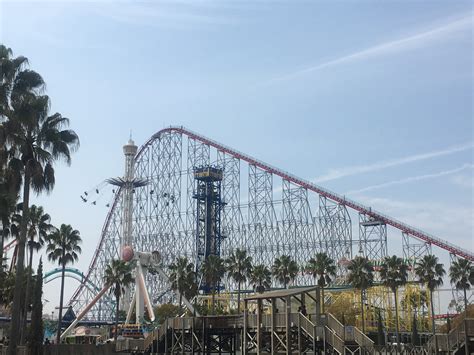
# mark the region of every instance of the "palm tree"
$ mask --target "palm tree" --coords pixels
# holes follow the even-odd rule
[[[18,197],[8,192],[7,189],[8,182],[6,183],[0,183],[0,220],[2,228],[0,238],[0,265],[3,266],[5,258],[3,249],[4,249],[6,239],[9,237],[18,237],[18,227],[15,223],[15,211]]]
[[[30,188],[39,194],[44,191],[48,192],[52,190],[55,181],[53,163],[58,160],[65,160],[69,165],[71,153],[79,146],[79,139],[74,131],[66,129],[69,124],[69,120],[58,113],[49,116],[50,101],[48,96],[41,94],[45,84],[39,73],[23,68],[28,61],[24,57],[11,58],[11,50],[2,48],[2,67],[12,68],[6,75],[2,75],[2,81],[0,97],[0,115],[2,119],[0,131],[10,156],[9,164],[18,168],[23,177],[23,215],[18,242],[17,269],[10,341],[10,353],[15,353],[20,327],[20,309],[24,299],[24,292],[20,286],[24,271],[25,249],[27,234],[27,224],[29,211]]]
[[[59,314],[58,321],[57,342],[58,344],[60,340],[64,290],[64,283],[65,269],[67,264],[72,264],[78,260],[78,256],[82,251],[79,245],[82,242],[79,231],[73,229],[71,225],[62,224],[59,229],[57,229],[52,233],[48,237],[47,253],[49,261],[57,262],[62,269]]]
[[[450,268],[449,273],[450,281],[458,290],[462,290],[464,295],[464,308],[467,315],[468,302],[467,297],[467,292],[474,284],[474,267],[471,261],[464,259],[458,259],[453,262]]]
[[[435,326],[433,295],[434,290],[443,284],[443,276],[446,274],[443,264],[438,263],[438,258],[433,255],[426,255],[419,261],[418,261],[415,267],[415,272],[421,284],[425,284],[430,293],[431,318],[432,320],[432,330],[435,341],[436,351],[436,355],[438,352],[438,343],[437,339],[435,335],[436,331]]]
[[[263,293],[265,289],[269,289],[271,285],[271,271],[265,265],[261,264],[260,265],[256,265],[252,270],[250,276],[250,281],[253,285],[256,292]]]
[[[284,288],[288,288],[289,283],[295,279],[298,273],[299,269],[297,263],[293,260],[292,260],[290,256],[284,255],[280,255],[282,256],[276,258],[272,267],[272,274],[278,281],[284,285]]]
[[[469,290],[474,283],[474,267],[470,261],[466,259],[458,259],[453,262],[450,268],[449,274],[451,283],[455,285],[456,289],[463,291],[464,299],[465,321],[466,322],[468,309],[467,290]],[[465,353],[469,354],[469,343],[467,340],[465,347]],[[467,322],[465,324],[465,329],[467,329]]]
[[[44,242],[48,235],[50,231],[52,231],[54,227],[50,223],[51,218],[48,213],[44,213],[42,206],[31,205],[29,213],[28,230],[28,237],[29,257],[28,268],[32,271],[33,250],[39,251],[44,244]],[[31,279],[31,273],[28,273],[26,292],[26,299],[29,299]],[[25,301],[25,316],[30,307],[29,303]]]
[[[386,287],[390,288],[394,295],[395,303],[396,327],[396,341],[398,345],[400,343],[399,334],[398,302],[397,292],[398,288],[403,286],[407,284],[408,278],[408,266],[401,258],[394,255],[390,257],[388,256],[384,259],[380,269],[380,276],[383,283]]]
[[[124,294],[125,288],[133,282],[132,272],[132,268],[131,264],[122,260],[112,260],[110,264],[108,264],[104,272],[104,282],[111,287],[110,292],[115,295],[116,307],[114,340],[117,341],[118,330],[120,297]]]
[[[212,312],[214,315],[215,307],[215,294],[218,288],[219,283],[221,280],[225,272],[225,267],[223,259],[216,255],[209,255],[203,264],[202,269],[203,278],[206,283],[209,287],[212,295]]]
[[[189,262],[186,257],[178,257],[174,263],[170,264],[169,268],[170,270],[170,274],[169,278],[171,283],[171,290],[179,292],[179,306],[182,307],[182,295],[189,299],[195,296],[197,292],[198,287],[196,283],[196,274],[194,270],[194,264]]]
[[[357,256],[352,260],[348,266],[349,273],[348,276],[348,282],[356,289],[360,290],[361,302],[362,329],[365,334],[365,327],[364,304],[364,295],[365,291],[373,285],[374,274],[374,270],[372,265],[369,260],[365,257]]]
[[[250,275],[252,268],[252,257],[248,256],[246,251],[242,249],[237,249],[226,259],[226,268],[229,275],[238,285],[237,313],[240,313],[241,286],[242,283],[247,281],[247,277]]]
[[[322,313],[325,313],[325,304],[324,287],[332,282],[332,278],[336,276],[336,266],[331,258],[325,253],[317,253],[315,257],[310,259],[306,267],[306,271],[310,273],[321,288],[322,294]]]

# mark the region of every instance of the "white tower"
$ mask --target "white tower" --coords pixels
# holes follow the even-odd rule
[[[122,230],[121,253],[125,246],[132,246],[132,229],[133,207],[133,189],[135,157],[138,148],[130,137],[128,142],[123,146],[123,150],[125,157],[125,169],[123,189],[123,219]]]
[[[129,246],[133,248],[132,244],[132,234],[133,228],[132,224],[133,214],[133,189],[135,157],[138,148],[130,137],[129,141],[123,146],[123,150],[125,157],[125,170],[122,187],[123,191],[123,207],[122,230],[121,248],[120,250],[121,258],[125,247]],[[129,308],[131,292],[129,287],[126,287],[122,300],[122,309],[125,310]]]

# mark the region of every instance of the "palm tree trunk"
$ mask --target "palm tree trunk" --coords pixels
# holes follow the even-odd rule
[[[362,331],[365,335],[365,324],[364,307],[364,291],[365,290],[361,289],[361,307],[362,325]]]
[[[238,301],[237,309],[237,313],[240,314],[240,308],[241,292],[241,283],[239,280],[238,285],[238,298],[237,303]]]
[[[438,354],[438,340],[436,336],[435,321],[434,315],[435,317],[434,310],[433,296],[433,292],[434,291],[430,290],[430,301],[431,311],[432,329],[433,335],[435,342],[435,354]]]
[[[119,315],[119,302],[120,296],[118,295],[116,295],[116,309],[115,324],[114,341],[115,344],[117,344],[118,331]]]
[[[2,223],[2,228],[0,242],[0,271],[3,271],[4,259],[4,253],[3,251],[5,239],[5,224]]]
[[[62,267],[61,285],[60,300],[59,313],[58,324],[57,339],[56,343],[59,344],[60,342],[61,329],[62,317],[63,303],[64,289],[65,269],[65,264],[63,264]],[[63,253],[63,258],[64,256],[64,251]]]
[[[324,286],[322,286],[321,289],[321,308],[322,314],[325,314],[325,299]]]
[[[31,282],[32,270],[33,248],[33,237],[30,238],[31,244],[29,247],[29,258],[27,272],[27,278],[26,293],[25,298],[24,315],[20,343],[24,343],[24,337],[26,332],[27,322],[27,316],[30,304],[29,305],[30,292]]]
[[[8,353],[11,355],[16,355],[16,347],[18,344],[21,328],[21,306],[23,302],[24,288],[22,284],[24,279],[24,267],[25,249],[27,229],[27,221],[29,206],[30,185],[31,177],[28,168],[25,168],[25,174],[23,192],[23,210],[21,222],[20,235],[17,243],[18,251],[16,269],[15,285],[12,310],[12,315],[10,335],[10,343]]]
[[[469,349],[469,341],[467,331],[467,314],[468,310],[467,293],[466,288],[463,289],[464,297],[465,310],[464,319],[464,326],[466,339],[465,344],[465,354],[468,355],[470,354]]]
[[[397,354],[400,348],[399,326],[398,308],[397,293],[397,289],[393,289],[395,290],[392,290],[394,294],[395,303],[395,307],[396,325],[396,334],[397,350]]]
[[[212,313],[214,316],[215,312],[215,288],[213,288],[212,293],[212,301],[211,299],[212,305]]]

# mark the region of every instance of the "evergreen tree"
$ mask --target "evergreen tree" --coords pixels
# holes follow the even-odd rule
[[[31,318],[31,323],[29,339],[30,339],[28,346],[29,346],[29,354],[34,355],[43,355],[43,350],[42,345],[44,332],[43,329],[43,324],[42,315],[43,311],[42,298],[43,277],[42,264],[42,260],[40,259],[34,284],[33,297],[33,304]]]

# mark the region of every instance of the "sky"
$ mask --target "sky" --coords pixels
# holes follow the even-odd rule
[[[33,203],[41,204],[52,217],[52,224],[68,223],[81,232],[84,251],[76,267],[87,270],[107,212],[105,206],[85,206],[78,196],[109,177],[121,175],[123,170],[122,146],[131,133],[138,146],[160,129],[170,125],[182,125],[259,159],[361,202],[469,250],[474,250],[473,201],[473,9],[470,1],[214,1],[210,0],[144,1],[10,1],[0,0],[0,42],[11,48],[15,55],[28,56],[31,67],[44,77],[52,101],[51,110],[70,118],[72,127],[80,136],[81,148],[74,154],[70,168],[61,163],[56,166],[56,187],[50,195],[33,196]],[[59,279],[45,285],[46,312],[51,312],[58,302]],[[77,287],[77,281],[67,279],[66,300]],[[443,261],[448,261],[446,253],[439,253]]]

